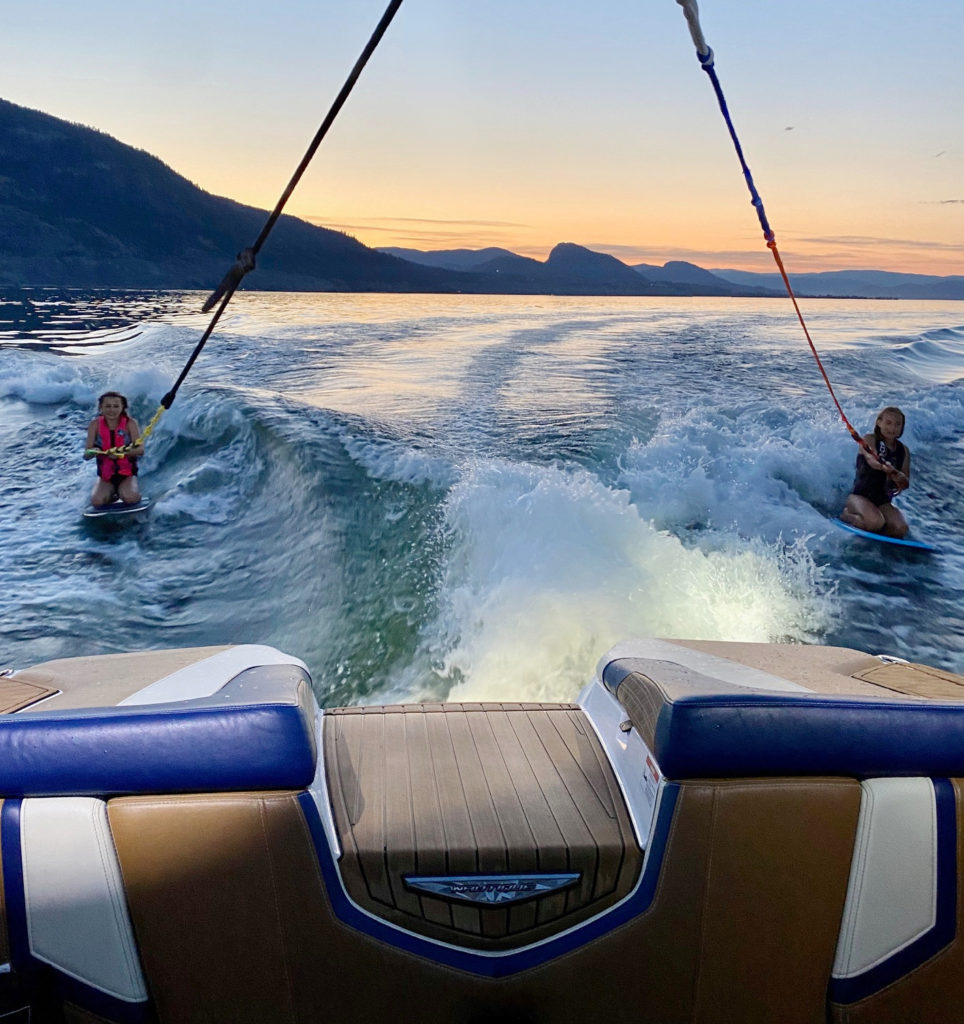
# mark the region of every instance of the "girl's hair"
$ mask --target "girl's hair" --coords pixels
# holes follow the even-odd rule
[[[880,419],[886,414],[890,413],[899,416],[901,421],[900,431],[897,436],[898,438],[902,435],[905,425],[905,414],[897,407],[893,406],[889,406],[882,409],[878,414],[875,421],[874,432],[875,436],[878,441],[882,439],[879,428]]]
[[[125,416],[128,412],[128,401],[124,395],[115,391],[107,391],[99,396],[98,401],[98,410],[100,410],[104,399],[111,397],[118,398],[122,401],[122,407],[121,414]]]

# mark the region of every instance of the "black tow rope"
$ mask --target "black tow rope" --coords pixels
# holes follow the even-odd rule
[[[177,392],[213,331],[227,305],[246,274],[255,268],[257,255],[282,212],[284,207],[352,90],[369,59],[381,40],[402,3],[402,0],[391,0],[376,28],[351,71],[276,205],[266,221],[253,245],[239,253],[235,262],[216,289],[203,305],[202,312],[207,313],[217,305],[213,317],[176,381],[161,401],[161,409],[169,409],[173,403]],[[156,422],[157,414],[151,424]]]

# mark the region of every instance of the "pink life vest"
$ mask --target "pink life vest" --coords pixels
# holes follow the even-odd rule
[[[97,435],[100,449],[105,451],[114,447],[122,447],[132,442],[128,428],[128,416],[120,415],[116,430],[110,431],[105,418],[102,414],[98,419],[97,428]],[[136,458],[126,457],[119,459],[113,459],[103,456],[97,456],[98,475],[105,480],[110,480],[116,475],[128,477],[136,475],[137,471],[137,462]]]

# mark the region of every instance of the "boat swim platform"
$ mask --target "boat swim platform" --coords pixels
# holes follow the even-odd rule
[[[964,708],[955,698],[961,677],[841,648],[642,640],[618,645],[603,658],[577,703],[414,704],[320,710],[301,661],[256,645],[110,657],[127,660],[63,659],[6,676],[1,683],[44,687],[57,695],[21,706],[0,717],[0,850],[2,865],[0,1012],[48,1012],[73,1022],[453,1021],[798,1022],[860,1024],[957,1021],[964,996],[961,877],[964,794]],[[114,705],[83,703],[108,682]],[[75,678],[81,706],[69,707]]]
[[[625,898],[634,886],[643,860],[618,784],[602,748],[579,706],[542,704],[430,704],[340,709],[325,715],[324,747],[329,790],[342,857],[340,872],[350,898],[369,912],[422,935],[476,949],[508,949],[534,942],[590,917]],[[487,904],[431,893],[410,884],[413,877],[533,875],[573,876],[537,899],[501,902],[494,886]]]

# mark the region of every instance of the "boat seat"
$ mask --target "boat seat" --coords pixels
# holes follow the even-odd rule
[[[675,662],[644,658],[618,658],[603,666],[601,680],[626,711],[631,724],[655,756],[667,779],[793,776],[896,777],[964,777],[964,703],[895,696],[891,698],[815,693],[803,689],[770,691],[722,680]]]
[[[317,707],[306,672],[295,664],[255,666],[239,673],[213,693],[196,700],[0,715],[0,795],[6,797],[71,795],[76,796],[290,789],[307,787],[315,776]]]

